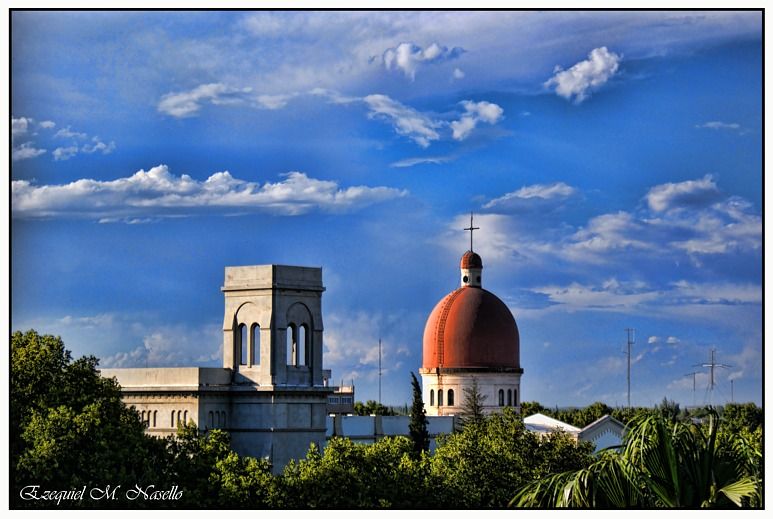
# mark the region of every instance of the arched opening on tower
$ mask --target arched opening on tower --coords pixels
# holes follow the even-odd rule
[[[240,324],[238,328],[239,347],[240,353],[240,365],[247,365],[248,353],[248,345],[247,328],[245,324]]]
[[[498,404],[500,407],[504,407],[505,403],[504,389],[500,389],[498,393]]]
[[[448,390],[447,399],[447,405],[450,406],[454,406],[454,392],[453,388]]]
[[[257,323],[253,323],[251,327],[250,335],[251,351],[251,357],[250,361],[251,365],[260,365],[260,327]]]
[[[307,366],[308,364],[307,354],[308,346],[307,339],[308,341],[308,330],[307,325],[303,324],[298,329],[297,352],[296,365],[301,366]]]
[[[287,339],[287,365],[294,365],[297,351],[297,327],[293,324],[289,324],[287,327],[287,333],[286,331]]]
[[[435,403],[435,394],[434,389],[431,389],[430,392],[430,406],[433,407],[434,407]]]

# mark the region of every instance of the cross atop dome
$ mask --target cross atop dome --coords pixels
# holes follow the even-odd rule
[[[473,234],[474,230],[478,230],[481,228],[477,227],[473,227],[473,214],[471,211],[470,218],[470,227],[463,229],[466,231],[470,231],[470,252],[474,252],[473,245]]]

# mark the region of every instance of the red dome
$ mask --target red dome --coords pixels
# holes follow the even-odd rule
[[[508,307],[492,293],[482,288],[465,286],[450,293],[437,304],[430,315],[425,328],[423,342],[423,369],[446,368],[520,368],[519,348],[520,344],[517,325]],[[468,253],[464,255],[472,254],[480,260],[478,254]]]
[[[471,251],[466,251],[461,259],[460,266],[461,269],[466,269],[475,268],[482,269],[482,258],[478,254]]]

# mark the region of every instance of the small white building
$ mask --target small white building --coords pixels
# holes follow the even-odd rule
[[[605,415],[582,429],[540,413],[537,413],[524,418],[524,424],[527,430],[541,435],[559,432],[564,432],[579,441],[588,441],[595,445],[594,454],[605,448],[622,445],[626,430],[626,425],[609,415]]]

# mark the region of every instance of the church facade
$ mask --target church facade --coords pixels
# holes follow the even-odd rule
[[[202,430],[213,428],[222,429],[230,433],[233,449],[243,455],[267,458],[277,472],[291,459],[303,458],[312,442],[322,446],[325,441],[328,396],[334,391],[328,384],[330,372],[323,369],[321,295],[323,291],[321,268],[264,265],[256,266],[226,267],[224,286],[225,308],[223,324],[223,368],[162,368],[102,369],[102,376],[116,378],[121,386],[124,402],[136,408],[147,425],[149,434],[164,436],[176,433],[178,424],[193,422]]]
[[[505,406],[520,409],[520,383],[523,370],[520,365],[520,337],[516,322],[507,306],[495,295],[482,287],[482,275],[483,265],[481,257],[472,250],[472,241],[471,249],[464,253],[460,262],[460,287],[445,296],[433,309],[426,323],[423,339],[423,358],[420,373],[422,378],[423,396],[428,416],[459,415],[463,410],[466,392],[472,391],[475,383],[482,398],[484,413],[500,412]]]

